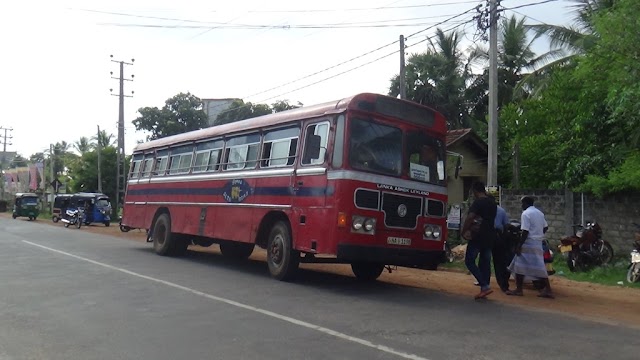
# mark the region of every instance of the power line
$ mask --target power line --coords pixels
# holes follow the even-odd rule
[[[510,10],[522,8],[527,7],[539,5],[547,3],[559,1],[560,0],[544,0],[539,2],[533,3],[524,4],[516,6],[509,8],[505,8],[500,11],[509,10]]]
[[[357,11],[383,10],[417,8],[434,7],[452,5],[474,3],[478,0],[466,0],[464,1],[452,2],[432,4],[412,5],[398,6],[385,6],[365,8],[358,8],[336,9],[311,9],[281,10],[251,10],[248,12],[255,13],[302,13],[329,12]]]
[[[370,64],[381,60],[390,56],[397,55],[397,50],[372,60],[336,74],[327,77],[306,85],[297,88],[262,100],[256,103],[263,103],[270,100],[301,90],[345,74],[363,67]],[[410,45],[405,47],[408,48],[419,44],[429,40],[435,37],[437,35],[433,35]],[[473,19],[467,21],[450,28],[444,31],[450,31],[474,21]],[[243,108],[249,106],[249,104],[245,104],[245,105],[235,108],[225,110],[219,113],[221,114]]]
[[[207,29],[211,30],[216,29],[245,30],[268,29],[281,29],[285,30],[294,29],[339,29],[362,28],[376,28],[399,27],[408,27],[425,26],[435,24],[432,22],[410,23],[402,24],[375,24],[373,21],[364,23],[342,24],[338,23],[334,24],[305,24],[269,25],[255,24],[251,25],[247,24],[236,24],[218,25],[214,27],[207,25],[184,25],[178,24],[174,25],[160,24],[146,24],[124,23],[99,23],[96,25],[105,26],[128,27],[151,28],[174,29]],[[388,20],[383,20],[379,22],[388,22]],[[437,25],[443,22],[438,22]]]
[[[269,92],[301,81],[327,71],[346,64],[395,44],[399,42],[399,39],[390,43],[381,46],[375,49],[334,65],[305,76],[271,88],[243,97],[245,99]],[[477,8],[475,7],[464,12],[451,17],[424,29],[407,36],[406,39],[417,34],[431,29],[437,26],[468,13]],[[410,46],[414,46],[429,39],[429,36],[426,39]],[[381,58],[374,60],[378,61],[391,55],[386,55]],[[218,105],[214,109],[222,106],[224,105]],[[467,21],[461,24],[469,23]],[[281,94],[275,97],[283,96]],[[325,80],[330,79],[331,77]]]

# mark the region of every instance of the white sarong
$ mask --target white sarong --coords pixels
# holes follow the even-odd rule
[[[534,239],[528,238],[522,246],[521,255],[515,255],[508,269],[513,273],[530,277],[539,278],[548,278],[547,270],[544,262],[543,249],[542,243],[543,239]]]

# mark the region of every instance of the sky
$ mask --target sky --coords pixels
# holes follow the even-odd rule
[[[335,100],[361,92],[387,93],[391,79],[399,70],[399,35],[406,35],[407,54],[426,51],[428,40],[438,26],[445,30],[455,27],[465,30],[464,47],[477,43],[475,23],[469,21],[476,12],[472,8],[485,2],[476,0],[325,0],[321,2],[237,0],[233,1],[170,0],[23,0],[7,2],[0,13],[0,107],[0,127],[10,128],[7,151],[15,151],[26,157],[49,148],[49,144],[61,141],[73,143],[83,136],[90,137],[96,134],[97,126],[111,134],[117,135],[118,103],[118,81],[111,78],[110,72],[118,76],[119,66],[112,59],[134,63],[125,67],[125,78],[135,80],[125,82],[125,105],[125,153],[130,154],[137,141],[144,140],[147,134],[136,131],[132,123],[140,107],[153,106],[162,107],[165,100],[181,92],[189,92],[201,98],[239,98],[256,103],[271,103],[282,100],[308,105]],[[515,11],[528,17],[528,23],[540,22],[565,25],[571,22],[570,1],[559,0],[506,11],[509,16]],[[538,3],[543,0],[502,0],[501,7],[508,8]],[[540,53],[548,49],[547,42],[538,42],[535,48]],[[470,11],[448,22],[443,21],[465,12]]]

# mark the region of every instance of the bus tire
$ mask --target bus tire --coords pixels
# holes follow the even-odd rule
[[[152,236],[153,238],[153,246],[154,250],[158,255],[165,256],[176,256],[183,255],[186,251],[188,244],[177,234],[171,233],[171,220],[169,214],[164,213],[159,215],[154,224]]]
[[[352,270],[354,274],[359,281],[369,282],[374,281],[380,276],[384,269],[384,265],[383,264],[367,262],[357,262],[351,264]]]
[[[291,280],[295,275],[299,266],[300,256],[298,252],[293,250],[292,241],[288,224],[283,221],[277,221],[273,226],[269,234],[267,246],[267,262],[270,273],[275,279],[283,281]]]
[[[248,258],[252,253],[254,249],[255,245],[252,243],[245,243],[239,242],[225,241],[220,243],[220,250],[223,256],[238,260],[243,260]]]

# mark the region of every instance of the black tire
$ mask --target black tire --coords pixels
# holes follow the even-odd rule
[[[56,223],[60,220],[59,219],[57,216],[53,216],[52,219],[53,222]]]
[[[29,221],[33,221],[35,219],[31,216],[28,217]]]
[[[126,226],[120,224],[119,227],[121,232],[125,232],[125,233],[130,231],[131,229],[130,227]]]
[[[540,280],[534,280],[532,281],[533,287],[537,290],[543,290],[546,286],[545,282],[544,282]]]
[[[179,256],[184,254],[187,250],[188,244],[184,239],[177,234],[171,233],[171,220],[169,214],[163,213],[155,221],[152,235],[154,251],[159,255],[164,256]]]
[[[377,263],[363,262],[351,263],[352,271],[358,280],[367,282],[376,280],[381,274],[384,269],[384,264]]]
[[[220,243],[220,249],[222,254],[226,257],[238,260],[243,260],[248,258],[252,253],[255,247],[254,243],[247,243],[237,242],[225,241]]]
[[[109,221],[105,221],[104,224],[107,228],[108,227],[110,226],[110,222]]]
[[[17,217],[14,213],[12,216],[13,219],[16,219]]]
[[[286,281],[292,279],[295,275],[299,266],[300,256],[298,252],[293,250],[292,241],[288,224],[282,221],[278,221],[273,226],[269,234],[267,249],[267,263],[271,275],[278,280]]]
[[[612,247],[607,241],[603,241],[603,247],[601,251],[600,260],[602,265],[606,265],[610,263],[612,261],[614,254],[613,248]]]
[[[633,263],[630,267],[627,273],[627,282],[630,283],[634,283],[640,280],[640,263]]]
[[[68,223],[66,223],[64,224],[65,228],[68,228],[70,224]]]

